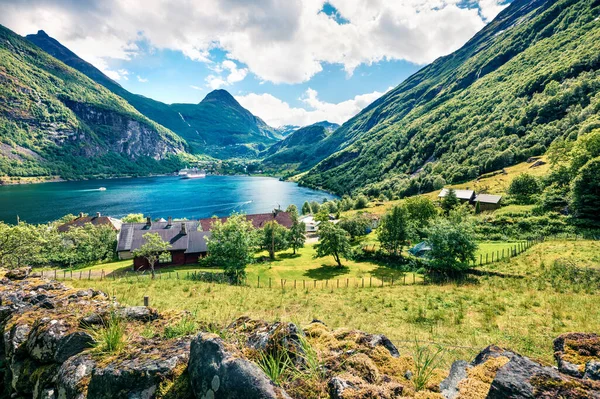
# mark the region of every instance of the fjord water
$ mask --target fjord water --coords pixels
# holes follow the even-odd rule
[[[230,176],[209,176],[202,179],[181,179],[176,176],[80,181],[8,186],[0,187],[0,220],[15,224],[17,216],[30,223],[42,223],[55,220],[66,214],[83,212],[92,215],[97,212],[116,217],[122,217],[130,213],[142,213],[153,218],[197,218],[228,215],[235,211],[249,214],[269,212],[280,205],[283,210],[290,204],[295,204],[300,208],[305,201],[321,201],[325,198],[332,199],[332,195],[268,177]],[[98,190],[105,186],[106,191]]]

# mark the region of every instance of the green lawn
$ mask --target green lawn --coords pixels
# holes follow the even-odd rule
[[[457,358],[469,359],[488,344],[498,344],[550,364],[553,354],[552,339],[566,331],[600,332],[600,313],[588,311],[597,306],[597,294],[593,291],[571,289],[567,283],[558,291],[543,281],[545,268],[558,258],[566,258],[581,266],[597,265],[600,242],[586,241],[553,241],[536,245],[523,254],[508,260],[485,266],[486,270],[500,272],[479,277],[474,276],[466,282],[437,285],[402,285],[368,288],[338,288],[334,285],[293,289],[289,284],[283,290],[277,285],[273,288],[239,287],[179,279],[117,279],[67,282],[77,287],[93,286],[116,296],[120,302],[132,305],[140,305],[144,296],[150,296],[151,305],[163,310],[190,310],[200,320],[225,324],[242,315],[271,320],[288,320],[305,325],[314,318],[322,320],[330,326],[352,328],[388,335],[404,354],[412,349],[414,339],[437,342],[447,347],[446,364]],[[299,265],[301,259],[309,260],[312,249],[306,248],[300,258],[284,258],[274,263],[271,269],[266,265],[251,266],[249,271],[252,276],[262,275],[308,277],[305,273],[317,273],[314,269],[331,266],[330,260],[310,260],[311,264]],[[359,265],[349,262],[346,276],[374,273],[377,266]]]

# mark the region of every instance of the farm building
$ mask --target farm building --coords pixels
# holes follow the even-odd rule
[[[484,194],[479,194],[475,197],[474,201],[475,205],[479,201],[479,207],[480,211],[487,211],[494,210],[499,208],[501,204],[502,196],[498,195]]]
[[[455,192],[456,196],[460,201],[465,202],[472,202],[475,196],[475,192],[472,190],[464,190],[456,189]],[[445,188],[440,191],[440,192],[438,196],[439,199],[446,197],[449,191],[449,190]]]
[[[105,225],[110,226],[113,230],[118,231],[121,229],[122,223],[119,219],[117,219],[107,216],[102,216],[99,212],[94,216],[85,216],[81,212],[78,217],[71,221],[63,224],[57,227],[58,232],[65,232],[72,228],[83,227],[87,224],[91,224],[95,226]]]
[[[246,215],[246,219],[252,222],[254,228],[259,229],[263,227],[267,222],[274,221],[288,229],[292,226],[293,222],[290,213],[276,209],[269,213],[256,214]],[[229,218],[223,217],[221,218],[210,218],[200,219],[199,221],[202,231],[210,231],[213,223],[217,220],[219,220],[223,223]]]
[[[210,237],[210,232],[202,231],[198,229],[199,225],[199,221],[189,221],[173,222],[171,218],[165,222],[152,222],[149,217],[146,223],[129,223],[123,224],[119,238],[117,247],[117,251],[120,259],[129,259],[133,258],[133,251],[140,248],[145,242],[144,234],[149,233],[157,233],[165,241],[170,243],[172,248],[168,251],[171,255],[169,260],[156,266],[193,264],[198,262],[198,260],[207,255],[207,238]],[[134,269],[137,270],[143,269],[149,265],[144,258],[134,258]]]

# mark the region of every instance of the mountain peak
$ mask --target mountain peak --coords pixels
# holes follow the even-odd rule
[[[37,35],[41,37],[49,37],[49,35],[43,30],[38,30]]]
[[[206,95],[202,102],[202,103],[209,102],[218,102],[239,107],[240,105],[231,94],[227,91],[223,89],[218,89],[212,91]]]

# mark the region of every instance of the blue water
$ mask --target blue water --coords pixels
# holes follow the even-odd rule
[[[81,211],[92,215],[97,212],[118,218],[131,213],[142,213],[153,218],[198,218],[228,215],[235,211],[249,214],[269,212],[280,205],[283,210],[290,204],[295,204],[300,208],[305,201],[315,201],[322,202],[324,198],[330,199],[335,197],[325,192],[308,189],[289,182],[282,182],[275,178],[240,176],[209,176],[205,178],[184,180],[174,176],[122,179],[96,180],[9,186],[0,187],[0,220],[10,223],[15,223],[17,216],[30,223],[42,223],[55,220],[66,214],[77,214]],[[99,191],[99,187],[105,187],[107,191]]]

